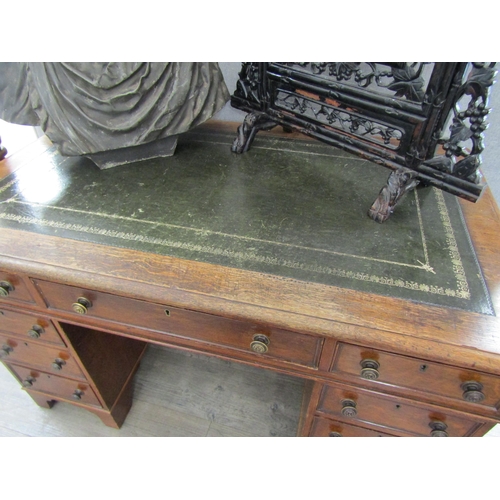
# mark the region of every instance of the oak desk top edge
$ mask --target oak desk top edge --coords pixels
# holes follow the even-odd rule
[[[286,328],[331,336],[347,341],[361,338],[370,332],[379,336],[378,341],[383,346],[385,337],[399,336],[403,352],[416,349],[423,354],[433,345],[438,350],[461,357],[461,349],[472,349],[484,353],[483,361],[500,372],[500,323],[497,317],[392,298],[336,287],[194,261],[190,261],[143,252],[9,229],[0,229],[0,264],[45,279],[63,279],[102,290],[199,310],[205,312],[261,321],[269,321]],[[494,237],[500,233],[500,213],[488,188],[481,199],[475,204],[461,200],[463,211],[491,296],[495,311],[499,311],[500,301],[499,271],[500,256],[494,245]],[[0,162],[0,177],[7,175],[38,155],[51,144],[42,137],[34,145]],[[223,123],[224,131],[235,130],[237,124]],[[94,256],[93,262],[82,259],[82,255]],[[370,338],[370,344],[378,339]]]

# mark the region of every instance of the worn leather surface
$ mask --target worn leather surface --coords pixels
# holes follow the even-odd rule
[[[182,133],[208,120],[223,107],[230,97],[218,64],[209,62],[8,62],[0,64],[0,117],[8,122],[26,125],[40,126],[62,154],[70,156],[99,153],[137,146]]]
[[[102,171],[86,158],[63,158],[53,151],[40,157],[0,183],[0,225],[109,245],[129,248],[380,294],[443,306],[460,308],[493,315],[487,291],[456,198],[434,188],[421,188],[407,195],[387,222],[378,225],[368,217],[366,212],[391,173],[386,169],[321,143],[259,135],[250,150],[241,156],[230,152],[233,135],[195,130],[181,136],[174,157],[149,160]]]

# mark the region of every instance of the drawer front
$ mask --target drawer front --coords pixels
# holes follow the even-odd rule
[[[45,372],[86,380],[84,376],[76,362],[68,351],[64,349],[60,349],[25,341],[13,336],[7,336],[0,333],[0,359],[10,364],[11,362],[23,364]]]
[[[320,417],[315,417],[313,423],[310,436],[315,437],[392,437],[392,435],[368,429],[337,421],[335,421]]]
[[[10,365],[10,367],[17,376],[23,387],[54,396],[60,398],[102,408],[100,402],[91,387],[87,384],[73,380],[66,379],[58,376],[19,366]]]
[[[72,306],[81,296],[91,304],[85,310],[81,309],[85,316],[101,319],[138,327],[183,338],[195,340],[236,349],[255,354],[262,359],[273,358],[310,367],[317,367],[322,344],[321,338],[274,328],[166,306],[89,290],[37,280],[34,281],[49,308],[70,313],[77,317],[82,315],[73,311]]]
[[[42,372],[28,368],[10,365],[10,367],[17,376],[23,387],[52,395],[65,400],[77,402],[97,407],[101,407],[98,399],[91,387],[87,384],[80,382],[63,378],[56,375]]]
[[[345,373],[374,381],[378,383],[405,388],[415,389],[426,393],[453,398],[459,400],[484,405],[496,410],[500,405],[500,377],[448,366],[435,363],[353,345],[345,344],[339,344],[331,371]]]
[[[423,436],[438,436],[442,434],[446,436],[456,437],[472,435],[481,423],[471,419],[431,408],[417,406],[406,400],[372,392],[356,389],[350,390],[326,385],[323,389],[318,410],[330,414],[339,419],[351,421],[354,425],[358,422],[380,426],[384,432],[400,432]]]
[[[6,303],[19,301],[29,303],[35,303],[27,287],[20,277],[14,274],[0,270],[0,302],[4,302]]]
[[[49,320],[33,315],[15,312],[0,308],[0,332],[7,334],[13,334],[18,335],[24,339],[30,339],[45,343],[55,344],[64,346],[64,343],[53,325]]]

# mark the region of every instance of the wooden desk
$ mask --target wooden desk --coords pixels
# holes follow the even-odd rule
[[[313,436],[481,436],[500,421],[500,324],[496,315],[427,304],[261,272],[81,240],[3,226],[0,230],[0,278],[3,294],[0,300],[0,338],[3,361],[38,405],[49,407],[57,400],[82,406],[99,416],[106,425],[120,427],[133,400],[133,376],[148,342],[208,354],[296,376],[307,380],[298,435]],[[488,190],[478,204],[461,203],[470,234],[488,287],[494,311],[498,310],[500,294],[499,212]],[[24,169],[27,161],[40,161],[47,146],[41,141],[0,164],[2,177],[17,169]]]

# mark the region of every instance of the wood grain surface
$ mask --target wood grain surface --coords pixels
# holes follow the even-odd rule
[[[91,414],[84,409],[64,402],[58,402],[50,410],[36,406],[4,366],[0,364],[0,436],[123,436],[198,436],[230,437],[259,436],[295,436],[297,431],[304,380],[205,356],[151,345],[145,355],[134,381],[134,403],[121,429],[114,429],[104,426],[99,418]]]

